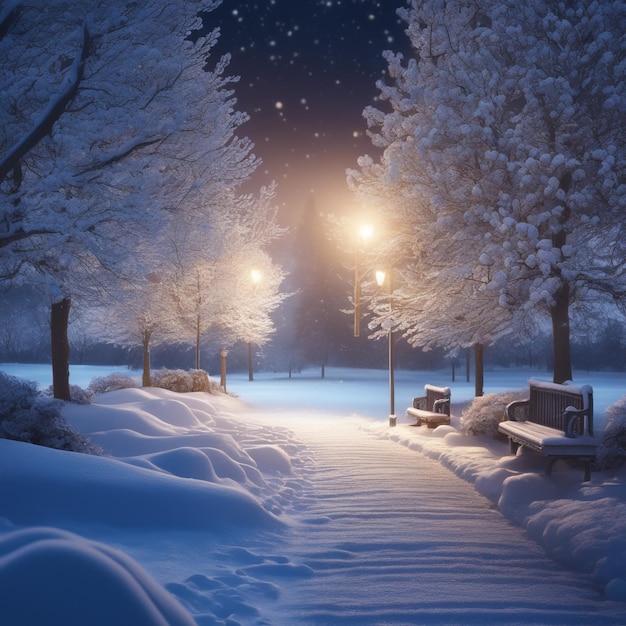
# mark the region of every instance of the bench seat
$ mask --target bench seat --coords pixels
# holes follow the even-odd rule
[[[511,453],[515,454],[521,445],[547,457],[546,475],[550,475],[554,463],[560,459],[576,459],[583,462],[585,468],[584,481],[590,481],[591,464],[596,458],[597,442],[593,435],[593,392],[590,386],[577,387],[573,385],[551,383],[530,379],[529,384],[529,400],[511,402],[506,409],[506,419],[498,425],[498,430],[509,438]]]
[[[542,453],[548,453],[577,456],[591,455],[595,456],[597,444],[595,438],[590,436],[568,437],[565,432],[556,429],[531,422],[523,422],[507,421],[500,424],[499,430],[519,443]]]
[[[406,409],[407,415],[416,419],[417,421],[415,425],[418,426],[424,423],[430,428],[434,428],[440,425],[446,425],[450,424],[450,399],[451,393],[449,387],[439,387],[429,384],[425,384],[425,396],[417,397],[413,399],[412,406]]]

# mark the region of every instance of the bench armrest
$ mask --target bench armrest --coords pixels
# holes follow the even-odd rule
[[[433,405],[433,412],[442,413],[446,413],[444,414],[450,415],[450,398],[444,398],[435,401]]]
[[[579,416],[584,415],[582,416],[588,415],[588,409],[585,408],[581,409],[577,409],[571,406],[568,406],[563,413],[563,417],[566,426],[565,431],[567,437],[573,438],[577,437],[577,434],[573,432],[573,427],[576,420]],[[586,422],[583,422],[584,431],[588,430]]]
[[[520,401],[515,401],[511,402],[506,406],[505,411],[505,415],[507,420],[512,421],[526,421],[528,418],[530,400],[522,400]]]

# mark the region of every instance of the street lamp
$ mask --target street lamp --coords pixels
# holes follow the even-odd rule
[[[354,337],[360,337],[360,307],[361,291],[359,274],[358,269],[358,264],[359,242],[361,239],[365,243],[373,236],[373,226],[369,224],[363,224],[359,229],[360,240],[358,236],[355,245],[355,249],[354,268],[355,272],[354,277]]]
[[[223,392],[226,393],[226,358],[228,354],[228,349],[221,349],[219,353],[221,361],[221,370],[220,387]]]
[[[376,271],[376,281],[379,287],[383,287],[387,281],[389,296],[389,311],[388,330],[388,358],[389,380],[389,397],[390,401],[389,422],[389,427],[395,427],[397,418],[395,414],[395,393],[394,370],[394,356],[393,333],[393,325],[391,317],[392,309],[392,278],[391,271],[387,272],[383,271]]]
[[[252,347],[252,343],[250,340],[248,343],[248,361],[249,381],[253,381],[254,377],[253,370]],[[261,281],[262,275],[260,271],[256,269],[251,269],[251,278],[253,286],[253,295],[256,291],[256,286]]]

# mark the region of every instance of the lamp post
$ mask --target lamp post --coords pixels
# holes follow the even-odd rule
[[[228,350],[223,348],[219,352],[221,363],[221,370],[220,387],[225,394],[226,392],[226,358],[228,354]]]
[[[248,364],[249,382],[254,380],[253,366],[252,351],[252,343],[250,340],[248,343]],[[255,294],[257,285],[260,281],[262,276],[260,271],[256,269],[251,269],[251,278],[253,286],[253,294]]]
[[[390,403],[389,422],[389,427],[395,427],[397,419],[395,412],[395,386],[394,363],[394,353],[393,330],[393,326],[391,318],[392,308],[392,278],[391,271],[376,271],[376,279],[378,286],[382,288],[387,281],[389,296],[389,312],[390,316],[388,322],[388,359],[389,381],[389,399]]]
[[[361,291],[358,267],[359,245],[361,239],[365,243],[373,235],[373,227],[368,224],[364,224],[360,227],[359,234],[361,236],[356,238],[355,248],[354,267],[355,274],[354,275],[354,337],[360,337],[360,307]]]

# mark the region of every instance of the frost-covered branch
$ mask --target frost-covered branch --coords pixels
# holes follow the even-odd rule
[[[0,249],[9,246],[14,243],[29,239],[36,236],[58,234],[58,231],[42,228],[30,230],[20,228],[9,234],[0,234]]]
[[[2,182],[11,171],[18,167],[19,161],[50,132],[54,125],[65,111],[68,105],[74,97],[79,87],[83,75],[84,65],[89,51],[90,39],[88,30],[85,24],[83,30],[82,46],[67,74],[64,87],[59,93],[54,95],[33,126],[15,145],[11,147],[0,161],[0,182]]]
[[[119,162],[135,152],[135,151],[143,149],[163,141],[162,138],[147,139],[143,140],[138,138],[135,138],[122,146],[117,150],[107,154],[107,157],[78,172],[78,175],[81,175],[104,168],[108,166]]]

